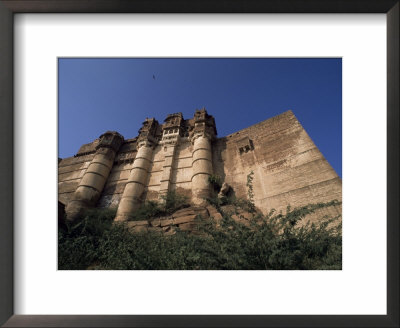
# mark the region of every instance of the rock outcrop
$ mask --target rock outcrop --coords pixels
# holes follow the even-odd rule
[[[197,232],[200,225],[213,219],[217,227],[219,226],[224,214],[230,215],[237,222],[249,225],[249,220],[253,219],[253,214],[233,205],[229,205],[221,206],[220,210],[210,204],[206,206],[192,206],[178,210],[170,215],[154,218],[148,220],[132,221],[125,222],[130,231],[135,233],[146,232],[159,232],[165,235],[170,235],[175,234],[177,230],[186,231],[193,233]]]

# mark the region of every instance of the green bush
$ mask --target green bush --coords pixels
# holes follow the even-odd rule
[[[210,204],[214,206],[218,209],[223,205],[233,205],[247,211],[251,213],[256,213],[256,208],[254,199],[253,182],[254,177],[254,173],[252,170],[247,176],[247,183],[246,181],[247,193],[248,199],[236,198],[234,194],[230,193],[220,198],[219,199],[218,194],[219,193],[215,192],[220,190],[222,186],[222,179],[218,176],[212,176],[214,175],[209,176],[209,183],[213,185],[215,191],[211,193],[211,197],[206,198],[206,201]]]
[[[253,183],[254,176],[254,172],[252,170],[247,176],[247,182],[246,182],[248,198],[248,208],[249,212],[254,213],[256,210],[254,198]]]
[[[86,212],[83,218],[73,223],[66,221],[66,229],[59,229],[58,236],[58,263],[60,269],[86,269],[89,265],[93,263],[93,259],[97,257],[98,252],[98,248],[105,234],[113,228],[112,223],[116,213],[116,209],[91,209]]]
[[[161,196],[162,202],[161,208],[163,209],[166,214],[170,214],[182,208],[190,206],[188,197],[179,193],[175,192],[169,192],[166,194]]]
[[[186,207],[190,205],[187,196],[172,191],[165,194],[161,196],[161,202],[152,201],[148,201],[144,203],[141,207],[132,214],[131,221],[147,220],[151,218],[155,218],[161,216],[168,215],[182,208]]]
[[[151,218],[160,216],[164,214],[164,211],[157,202],[153,201],[148,201],[143,204],[138,210],[134,212],[132,217],[131,220],[134,221],[147,220]]]
[[[222,178],[218,175],[210,175],[208,178],[208,182],[210,183],[213,188],[215,192],[219,192],[222,186]]]
[[[306,270],[325,269],[336,270],[342,267],[342,249],[341,226],[330,224],[335,218],[323,218],[320,225],[305,225],[300,227],[297,223],[320,208],[338,205],[338,201],[324,204],[314,204],[292,210],[289,208],[286,214],[256,215],[248,226],[235,222],[229,215],[224,215],[219,228],[211,221],[205,221],[200,227],[201,234],[195,235],[180,231],[171,236],[163,236],[158,233],[131,234],[124,224],[111,225],[114,216],[106,211],[99,211],[87,214],[80,223],[71,226],[65,231],[59,230],[59,270],[85,269],[89,267],[96,269],[148,269],[196,270],[200,269],[217,270],[255,269],[272,270]]]

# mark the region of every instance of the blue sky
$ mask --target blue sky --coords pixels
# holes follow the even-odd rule
[[[219,138],[291,109],[317,146],[341,178],[342,174],[342,61],[337,58],[280,58],[247,58],[210,59],[180,58],[173,59],[149,58],[95,58],[59,58],[59,158],[73,156],[82,144],[92,141],[108,130],[118,131],[126,138],[135,137],[145,117],[155,117],[161,124],[169,113],[182,112],[185,119],[193,117],[195,109],[205,107],[209,113],[215,117]]]

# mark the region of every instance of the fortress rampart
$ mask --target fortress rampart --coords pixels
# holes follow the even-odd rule
[[[171,191],[186,194],[196,206],[204,204],[204,198],[210,195],[210,186],[207,178],[212,174],[218,175],[231,186],[236,197],[247,198],[246,180],[249,173],[254,172],[253,186],[256,206],[266,214],[272,209],[285,210],[289,204],[293,207],[319,202],[327,202],[335,199],[341,201],[342,195],[342,182],[290,110],[279,115],[222,138],[217,138],[217,131],[214,118],[203,109],[196,111],[192,119],[184,119],[181,113],[169,114],[162,125],[153,118],[144,121],[137,137],[130,139],[125,139],[116,132],[108,131],[92,142],[81,146],[76,156],[63,159],[59,162],[59,201],[66,204],[67,219],[72,220],[88,207],[117,207],[117,221],[127,221],[134,210],[147,200],[159,200],[161,195]],[[335,207],[329,211],[341,211],[341,208]]]

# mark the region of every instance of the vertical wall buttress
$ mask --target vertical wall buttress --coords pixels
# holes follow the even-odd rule
[[[134,163],[118,207],[117,215],[115,221],[127,221],[131,215],[133,211],[139,208],[142,201],[141,197],[145,188],[148,176],[148,172],[151,166],[153,151],[153,147],[149,142],[138,146],[139,148]]]
[[[154,119],[146,119],[142,127],[139,131],[138,146],[138,151],[134,161],[132,170],[131,171],[119,204],[115,221],[127,221],[132,216],[133,212],[139,208],[143,200],[142,196],[146,186],[150,169],[151,169],[154,147],[156,143],[155,135],[158,127],[158,122]]]
[[[205,198],[210,197],[210,191],[209,176],[213,174],[212,155],[212,141],[215,137],[216,133],[215,122],[213,117],[207,114],[206,109],[197,110],[194,117],[194,129],[191,134],[191,140],[193,145],[192,160],[192,202],[197,205],[201,205],[206,203]]]
[[[100,136],[100,141],[96,148],[96,152],[94,157],[88,167],[86,171],[66,208],[66,214],[67,220],[73,221],[80,216],[85,209],[96,205],[96,203],[100,196],[113,164],[115,156],[124,139],[118,132],[109,131]]]
[[[204,199],[210,196],[210,185],[208,180],[209,176],[213,174],[212,160],[211,143],[210,139],[202,136],[197,136],[193,141],[192,166],[192,200],[194,204],[199,205],[204,203]]]

